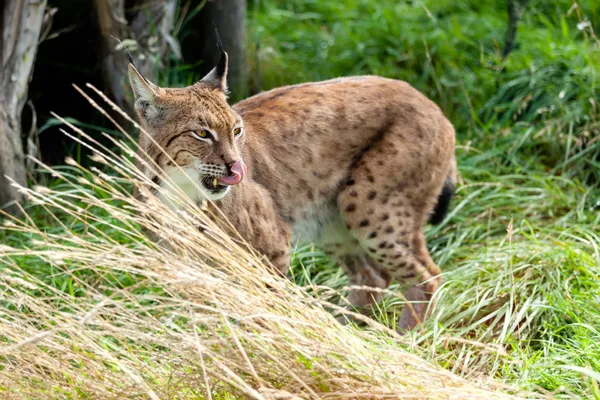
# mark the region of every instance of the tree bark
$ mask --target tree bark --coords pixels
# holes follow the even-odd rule
[[[196,60],[203,60],[200,70],[202,75],[208,73],[218,62],[220,55],[217,47],[213,24],[217,27],[225,49],[229,56],[228,86],[234,100],[238,100],[247,96],[248,90],[248,74],[246,54],[246,16],[247,4],[246,0],[208,0],[204,7],[193,20],[192,32],[185,44],[184,55],[187,63]]]
[[[515,44],[517,28],[521,18],[526,8],[527,0],[508,0],[508,20],[504,46],[502,54],[504,60],[507,57],[514,48]]]
[[[98,25],[100,30],[103,56],[102,69],[105,85],[104,90],[109,92],[116,103],[127,112],[131,112],[132,108],[128,107],[124,94],[127,60],[127,55],[122,51],[116,51],[118,43],[114,37],[118,38],[121,40],[125,39],[127,34],[127,21],[125,18],[124,0],[96,0],[95,2]]]
[[[123,41],[128,50],[132,53],[137,68],[147,79],[156,82],[155,64],[162,65],[162,61],[170,48],[176,58],[180,56],[179,44],[171,34],[174,23],[176,0],[151,1],[147,0],[95,0],[96,13],[101,35],[104,58],[102,66],[106,87],[118,105],[132,115],[133,111],[133,99],[130,94],[127,77],[127,68],[129,61],[127,54],[121,47],[115,37]]]
[[[36,54],[46,7],[46,0],[4,0],[0,22],[0,30],[3,34],[0,38],[0,49],[2,73],[0,77],[1,88],[0,93],[0,207],[10,213],[16,213],[19,208],[13,203],[22,201],[22,194],[11,184],[7,177],[26,187],[27,183],[21,127],[21,114],[27,99],[28,89]]]

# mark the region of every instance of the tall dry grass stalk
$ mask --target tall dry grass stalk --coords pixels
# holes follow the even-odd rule
[[[25,212],[23,219],[7,219],[3,229],[26,241],[0,246],[0,398],[89,398],[212,399],[235,398],[269,399],[366,398],[446,398],[467,399],[513,398],[515,391],[492,381],[467,381],[406,352],[396,344],[402,337],[373,322],[367,331],[338,325],[329,311],[335,307],[323,299],[309,296],[300,288],[270,273],[258,256],[246,251],[240,241],[225,234],[192,201],[180,201],[181,211],[174,212],[148,193],[147,203],[140,203],[130,195],[131,187],[153,185],[131,161],[135,156],[128,143],[114,140],[118,152],[109,150],[72,125],[83,146],[89,147],[98,166],[88,169],[70,160],[71,167],[58,170],[41,166],[64,183],[59,189],[21,188],[38,212],[41,208],[48,223],[41,225]],[[48,279],[40,279],[31,274],[28,266],[41,261],[49,269]],[[157,232],[163,244],[158,247],[139,232],[141,227]],[[97,109],[103,108],[86,96]]]

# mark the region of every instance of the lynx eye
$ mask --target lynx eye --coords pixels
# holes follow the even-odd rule
[[[194,137],[198,139],[205,140],[211,139],[213,138],[211,133],[207,130],[194,130],[196,131],[191,131]]]
[[[241,127],[238,127],[234,129],[233,132],[235,136],[238,136],[242,134],[243,130]]]

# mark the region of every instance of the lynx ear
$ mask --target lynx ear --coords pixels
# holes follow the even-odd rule
[[[129,81],[135,97],[135,108],[144,118],[148,119],[156,117],[159,113],[159,109],[156,104],[156,99],[159,93],[159,87],[152,83],[141,75],[134,65],[130,62],[128,69]]]
[[[228,61],[228,55],[225,51],[221,39],[215,26],[215,30],[217,42],[220,52],[220,59],[216,67],[215,67],[203,78],[199,81],[215,86],[225,93],[227,93],[228,88],[227,85]]]

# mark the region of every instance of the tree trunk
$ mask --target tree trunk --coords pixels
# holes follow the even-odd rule
[[[246,55],[246,14],[247,4],[246,0],[208,0],[204,7],[192,21],[192,33],[186,41],[184,52],[185,61],[189,63],[195,60],[202,60],[203,62],[200,68],[202,76],[210,71],[218,62],[220,55],[216,43],[213,22],[217,27],[225,49],[229,56],[228,86],[234,100],[238,100],[247,96],[248,90],[248,75]]]
[[[2,64],[0,99],[0,207],[11,213],[16,213],[19,209],[14,203],[22,200],[22,196],[16,188],[12,187],[7,177],[12,179],[21,185],[26,186],[27,182],[21,126],[21,114],[27,98],[28,89],[46,7],[46,0],[5,0],[0,18],[0,30],[3,34],[0,38],[0,52]]]
[[[514,49],[516,37],[517,29],[520,20],[526,8],[527,0],[508,0],[508,20],[504,46],[502,54],[504,60],[506,59],[510,53]]]
[[[247,82],[248,76],[246,54],[246,16],[247,4],[246,0],[219,0],[212,3],[208,2],[207,10],[212,18],[211,19],[216,25],[222,38],[224,46],[229,55],[229,61],[228,84],[234,98],[241,99],[247,95]],[[214,50],[214,42],[212,47]],[[218,54],[215,50],[214,54]]]
[[[129,62],[126,52],[119,45],[115,37],[121,40],[134,57],[136,67],[147,79],[156,82],[156,75],[155,66],[157,62],[160,66],[169,48],[176,58],[180,57],[179,43],[171,35],[174,23],[176,0],[151,1],[147,0],[95,0],[96,13],[102,39],[104,59],[102,66],[106,87],[118,105],[133,116],[133,99],[130,95],[127,77],[127,66]]]
[[[128,112],[132,112],[132,108],[128,107],[124,94],[125,77],[127,73],[127,55],[122,51],[116,51],[118,43],[114,37],[124,40],[127,34],[127,21],[125,18],[124,0],[95,0],[96,14],[101,35],[103,60],[102,63],[102,69],[105,85],[104,90],[108,92],[113,98],[116,104]]]

